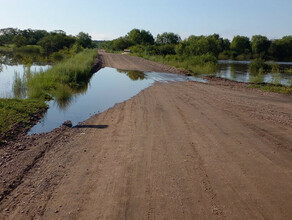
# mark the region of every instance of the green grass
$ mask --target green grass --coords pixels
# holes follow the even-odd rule
[[[13,48],[12,47],[4,46],[0,46],[0,52],[12,52],[13,50]]]
[[[284,94],[292,94],[292,87],[290,86],[277,85],[269,84],[255,84],[248,86],[251,88],[256,88],[261,90],[264,91],[279,93]]]
[[[85,50],[66,60],[58,63],[52,66],[53,67],[44,72],[35,73],[35,74],[27,79],[27,83],[28,95],[31,98],[46,98],[44,99],[58,97],[62,99],[66,96],[68,97],[69,90],[67,87],[71,88],[73,90],[77,89],[80,87],[84,87],[84,84],[87,84],[89,80],[92,75],[91,71],[92,67],[97,55],[97,50]],[[64,90],[65,86],[66,84],[66,89]],[[63,91],[57,91],[61,89]]]
[[[139,56],[143,58],[168,65],[173,66],[177,68],[185,70],[190,73],[194,75],[201,74],[211,74],[217,71],[218,70],[217,59],[211,55],[205,54],[207,55],[195,56],[186,57],[175,55],[168,55],[164,56],[160,55],[150,55],[136,54],[134,55]]]
[[[292,74],[292,68],[286,68],[288,69],[284,69],[283,73],[290,74]]]
[[[8,132],[16,126],[22,123],[28,126],[29,126],[28,122],[32,116],[47,108],[47,106],[45,102],[41,100],[30,100],[8,99],[0,99],[0,133],[7,132]]]
[[[37,45],[24,45],[26,46],[18,47],[14,47],[13,50],[15,52],[30,53],[38,53],[40,54],[42,50],[42,47]]]

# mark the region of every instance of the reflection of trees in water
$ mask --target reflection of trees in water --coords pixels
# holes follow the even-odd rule
[[[139,80],[144,80],[146,78],[145,73],[140,71],[126,70],[116,70],[121,73],[125,73],[130,79],[134,81]]]
[[[55,101],[60,109],[65,111],[70,105],[78,95],[84,94],[87,92],[89,85],[90,79],[87,80],[87,81],[78,86],[71,85],[71,86],[65,84],[61,84],[57,85],[55,90],[53,93],[53,94]]]
[[[47,57],[46,57],[41,54],[37,53],[33,53],[15,52],[8,52],[4,53],[1,53],[0,56],[0,62],[5,65],[18,65],[22,64],[26,65],[30,65],[34,64],[38,65],[47,64]]]

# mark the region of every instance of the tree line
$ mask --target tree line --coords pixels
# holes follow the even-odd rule
[[[43,53],[47,55],[57,52],[65,48],[69,49],[73,47],[78,48],[92,48],[96,45],[92,40],[90,35],[81,31],[77,36],[67,35],[63,30],[57,30],[49,32],[45,30],[36,30],[28,29],[22,30],[15,28],[5,28],[0,30],[0,46],[9,46],[13,45],[13,47],[18,48],[24,48],[29,49],[29,47],[32,51],[38,51],[39,47],[41,48]],[[38,47],[32,47],[37,45]]]
[[[216,34],[205,36],[198,36],[192,35],[185,39],[183,41],[179,35],[171,32],[167,32],[157,35],[156,38],[148,31],[136,29],[132,29],[126,36],[120,37],[111,41],[107,41],[100,44],[99,47],[102,48],[115,51],[121,51],[130,48],[132,52],[141,54],[144,53],[148,55],[161,55],[198,56],[205,54],[209,54],[214,56],[218,59],[223,59],[246,60],[259,58],[265,60],[292,61],[292,36],[285,36],[280,39],[269,39],[265,36],[259,35],[255,35],[251,38],[244,36],[236,36],[230,41],[229,39],[223,38]]]

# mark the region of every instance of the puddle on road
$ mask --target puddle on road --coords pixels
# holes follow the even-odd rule
[[[92,77],[88,86],[87,90],[81,93],[73,95],[70,99],[63,102],[53,100],[48,102],[49,108],[43,119],[30,130],[27,134],[36,134],[44,132],[49,132],[58,127],[65,121],[68,120],[72,121],[73,126],[87,119],[94,114],[102,112],[112,107],[116,104],[124,101],[136,95],[144,89],[150,86],[155,82],[171,82],[196,81],[206,83],[206,80],[197,77],[166,73],[143,72],[135,71],[128,71],[118,70],[111,68],[104,68],[95,73]]]

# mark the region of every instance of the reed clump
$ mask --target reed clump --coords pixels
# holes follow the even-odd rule
[[[60,90],[64,90],[65,86],[71,88],[72,90],[77,89],[84,86],[84,84],[87,84],[92,74],[91,70],[97,55],[97,51],[92,49],[87,49],[83,51],[75,55],[75,56],[64,61],[56,64],[46,71],[42,71],[35,73],[27,79],[27,86],[28,96],[31,98],[40,98],[49,99],[59,95],[64,96],[68,96],[69,89],[66,89],[66,95],[64,93],[64,91],[57,91]]]

